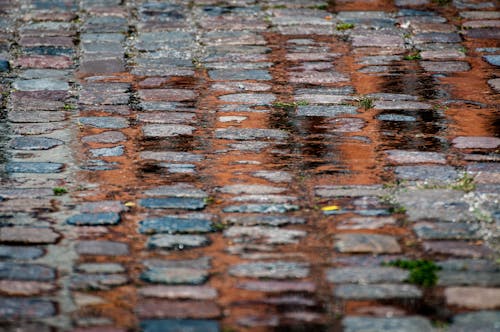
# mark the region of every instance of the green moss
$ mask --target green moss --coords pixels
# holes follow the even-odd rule
[[[361,107],[365,109],[365,110],[373,108],[374,104],[373,101],[373,99],[366,97],[361,97],[358,101],[359,107]]]
[[[228,228],[229,226],[229,224],[222,222],[215,222],[217,223],[212,223],[212,226],[211,226],[214,231],[222,231]]]
[[[432,261],[423,259],[416,260],[398,260],[392,261],[382,265],[398,267],[404,269],[409,270],[410,274],[407,280],[410,283],[426,287],[431,287],[437,284],[438,279],[437,272],[440,268]]]
[[[275,102],[271,105],[276,108],[289,109],[294,109],[299,106],[304,106],[309,105],[309,102],[307,101],[301,100],[303,101],[293,102]]]
[[[54,189],[53,187],[53,192],[55,196],[62,196],[64,194],[68,193],[68,190],[66,188],[62,187],[55,187]]]
[[[310,9],[325,10],[328,8],[328,5],[324,4],[323,5],[319,5],[309,6],[308,8]]]
[[[354,28],[354,24],[350,23],[347,23],[341,22],[336,25],[336,29],[339,31],[343,31],[347,30],[352,29]]]
[[[432,2],[440,6],[444,6],[448,5],[453,1],[451,0],[432,0]]]
[[[403,59],[406,60],[412,61],[414,60],[418,60],[422,59],[422,58],[420,54],[420,52],[415,52],[404,56]]]
[[[475,190],[475,188],[474,177],[470,176],[468,173],[464,173],[463,175],[455,184],[451,185],[451,189],[457,190],[461,190],[465,192],[469,192]]]

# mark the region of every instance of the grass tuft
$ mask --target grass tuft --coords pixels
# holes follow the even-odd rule
[[[350,23],[341,22],[336,25],[336,29],[339,31],[343,31],[347,30],[352,29],[354,28],[354,24]]]
[[[410,283],[426,287],[430,287],[435,286],[438,280],[438,277],[436,272],[441,268],[432,261],[423,259],[416,260],[399,260],[391,261],[382,265],[388,266],[392,266],[397,267],[404,269],[409,270],[410,274],[407,280]]]

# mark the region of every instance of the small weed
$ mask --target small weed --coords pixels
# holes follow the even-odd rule
[[[440,6],[444,6],[448,5],[453,1],[451,0],[432,0],[432,2]]]
[[[407,281],[411,283],[426,287],[432,287],[437,283],[438,277],[436,272],[440,269],[433,261],[422,259],[416,260],[399,260],[391,261],[382,265],[398,267],[404,269],[409,270],[410,273]]]
[[[463,46],[459,48],[459,52],[463,53],[464,55],[467,54],[468,50],[466,47]]]
[[[461,190],[465,192],[469,192],[475,190],[475,188],[474,177],[468,174],[469,173],[464,173],[462,176],[455,184],[451,185],[451,189],[457,190]]]
[[[325,10],[328,8],[328,5],[324,4],[323,5],[319,5],[309,6],[308,8],[310,9]]]
[[[411,33],[405,33],[404,35],[403,33],[403,38],[406,39],[408,39],[412,37]]]
[[[215,198],[211,196],[204,198],[204,200],[205,204],[209,205],[215,203]]]
[[[402,214],[406,213],[407,210],[406,209],[404,206],[397,204],[395,204],[389,208],[389,212],[391,213],[398,214]]]
[[[68,191],[66,188],[62,187],[54,187],[53,190],[54,195],[57,196],[61,196],[69,192]]]
[[[434,327],[438,329],[438,331],[446,331],[448,329],[449,325],[449,323],[442,321],[433,321],[432,323]]]
[[[221,331],[222,332],[237,332],[237,330],[231,327],[223,327]]]
[[[421,60],[422,58],[420,54],[420,52],[415,52],[404,56],[403,59],[406,60],[412,61],[415,60]]]
[[[302,100],[303,101],[293,102],[276,102],[271,105],[276,108],[289,109],[294,109],[299,106],[304,106],[309,105],[309,102]]]
[[[195,58],[192,59],[192,62],[195,67],[196,68],[198,69],[203,68],[203,63],[199,60],[201,59],[199,59],[195,57]]]
[[[347,30],[352,29],[354,28],[354,24],[350,23],[347,23],[341,22],[336,25],[336,29],[339,31],[343,31]]]
[[[365,110],[370,109],[374,107],[374,104],[373,99],[366,97],[362,97],[358,99],[359,108],[360,107],[361,107],[365,109]]]
[[[70,104],[65,104],[63,108],[65,110],[74,110],[75,108],[75,106]]]
[[[221,222],[215,222],[217,223],[212,223],[212,224],[211,228],[215,231],[222,231],[228,228],[229,226],[229,224]]]
[[[491,223],[493,222],[493,219],[491,215],[477,208],[474,208],[472,212],[472,213],[477,220],[482,222]]]

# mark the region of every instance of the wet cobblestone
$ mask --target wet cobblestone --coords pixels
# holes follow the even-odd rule
[[[5,331],[256,331],[442,331],[493,331],[498,328],[499,302],[499,139],[498,120],[499,13],[493,1],[456,0],[452,1],[405,0],[360,2],[346,1],[211,1],[26,0],[0,2],[0,324]],[[402,267],[427,263],[434,271]]]

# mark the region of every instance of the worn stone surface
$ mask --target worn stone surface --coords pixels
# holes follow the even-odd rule
[[[205,246],[210,243],[209,239],[205,236],[199,235],[177,235],[163,234],[159,234],[150,237],[146,246],[150,249],[166,249],[164,250],[174,249],[181,250],[189,248]]]
[[[486,137],[468,136],[470,137],[465,136],[455,137],[452,142],[455,147],[460,149],[475,148],[493,149],[500,146],[500,138],[494,137]]]
[[[178,331],[205,332],[216,332],[220,330],[218,322],[211,320],[200,320],[184,319],[180,320],[176,319],[156,319],[152,320],[142,320],[140,324],[143,331],[146,332],[173,332]]]
[[[344,268],[336,268],[328,270],[326,276],[327,280],[335,284],[342,283],[357,283],[364,284],[368,283],[401,282],[408,278],[409,272],[401,269],[389,267],[370,268],[358,267],[346,267]]]
[[[147,198],[140,200],[140,204],[146,208],[163,209],[176,209],[197,210],[205,208],[206,202],[202,199],[187,197],[162,197],[160,198]]]
[[[229,270],[230,275],[245,277],[266,278],[277,279],[300,278],[308,277],[309,271],[309,265],[305,263],[286,262],[280,261],[274,262],[260,262],[239,264],[231,267]]]
[[[127,255],[129,252],[128,245],[124,243],[119,242],[105,241],[81,241],[76,244],[76,250],[79,254],[86,255],[97,255],[112,256]]]
[[[424,318],[415,316],[413,317],[391,318],[382,318],[360,317],[348,316],[341,321],[345,332],[366,331],[379,331],[394,332],[399,331],[418,332],[431,331],[433,328],[429,320]]]
[[[500,289],[496,288],[470,287],[450,287],[445,289],[445,296],[447,304],[476,310],[495,309],[500,307]]]
[[[112,225],[117,225],[120,221],[120,217],[117,213],[113,212],[102,212],[98,213],[94,213],[82,214],[75,215],[71,217],[66,222],[71,225],[84,226]]]
[[[402,285],[394,284],[380,284],[360,285],[342,284],[335,287],[334,295],[342,299],[361,300],[369,300],[392,299],[398,298],[403,299],[420,298],[423,294],[416,286],[403,284]]]
[[[478,312],[466,313],[460,314],[453,317],[453,322],[449,328],[450,332],[458,332],[475,331],[480,332],[495,331],[498,327],[498,323],[500,316],[500,311],[476,311]]]
[[[60,238],[60,234],[54,232],[51,228],[31,227],[0,227],[0,241],[4,243],[13,243],[36,244],[45,244],[54,243]]]
[[[339,252],[348,253],[398,253],[402,251],[396,239],[392,236],[373,234],[340,234],[335,237],[335,247]]]

